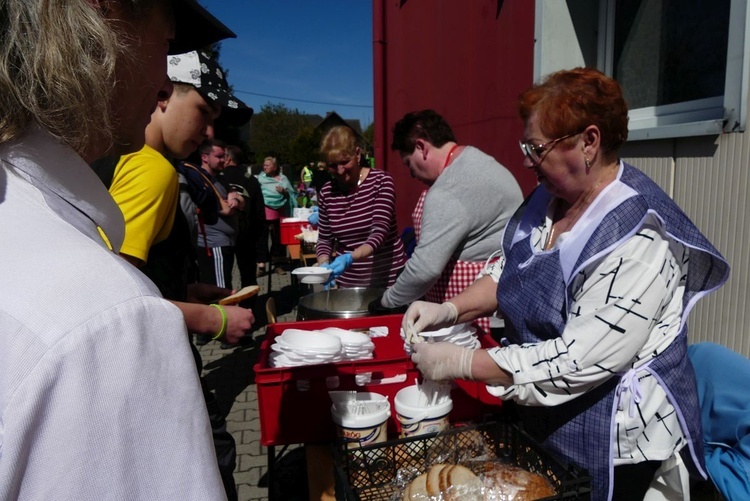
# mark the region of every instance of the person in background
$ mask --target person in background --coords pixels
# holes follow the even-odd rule
[[[441,303],[460,293],[475,280],[495,251],[501,247],[503,229],[523,199],[521,190],[513,175],[493,158],[473,147],[458,144],[450,126],[441,115],[432,110],[423,110],[407,114],[394,125],[391,149],[399,153],[404,164],[416,178],[430,187],[420,198],[413,215],[417,244],[402,273],[394,284],[372,307],[373,311],[394,309],[424,297],[428,301]],[[487,333],[490,329],[489,317],[477,321]]]
[[[322,161],[316,163],[316,168],[312,175],[312,179],[310,187],[314,189],[315,193],[313,196],[313,202],[317,205],[318,198],[320,191],[325,184],[333,179],[332,175],[327,168],[326,163]]]
[[[196,245],[200,249],[204,249],[208,252],[198,252],[198,258],[201,280],[206,283],[212,283],[220,287],[231,287],[235,252],[234,247],[239,226],[238,214],[243,210],[246,202],[244,197],[238,191],[229,191],[219,180],[219,175],[225,169],[226,145],[223,141],[215,139],[205,139],[199,148],[201,160],[201,169],[211,182],[222,208],[219,212],[219,217],[215,223],[205,225],[205,233],[199,233]]]
[[[165,71],[170,42],[187,50],[219,40],[194,33],[204,23],[217,21],[194,1],[68,0],[59,3],[36,0],[3,0],[0,10],[0,232],[7,241],[24,244],[1,246],[0,339],[2,346],[0,409],[0,500],[68,499],[150,500],[155,499],[203,500],[224,498],[201,390],[180,309],[161,298],[158,290],[145,276],[119,256],[125,230],[121,212],[89,165],[97,158],[127,154],[143,148],[145,127],[158,99],[168,98],[173,89]]]
[[[300,174],[300,182],[304,187],[305,190],[310,187],[314,165],[314,162],[310,162],[309,165],[303,165]]]
[[[239,219],[239,229],[235,245],[235,255],[240,273],[241,286],[257,285],[256,268],[257,259],[256,257],[258,242],[265,225],[265,213],[263,197],[259,182],[254,176],[248,174],[248,170],[243,161],[242,151],[238,146],[228,145],[225,150],[226,154],[224,170],[219,174],[219,179],[228,191],[235,191],[241,194],[245,199],[244,209],[238,213]]]
[[[714,343],[703,342],[688,346],[688,355],[695,369],[701,412],[706,465],[711,480],[725,500],[750,499],[750,414],[750,399],[745,388],[750,374],[750,359],[725,347]],[[670,485],[665,483],[664,490]]]
[[[275,255],[280,252],[281,245],[279,240],[280,230],[280,219],[291,215],[293,209],[297,206],[296,193],[288,178],[282,173],[276,159],[272,157],[265,157],[263,164],[263,170],[257,177],[260,184],[264,200],[266,222],[274,225],[273,240],[269,251],[267,225],[259,240],[258,253],[258,264],[257,275],[260,276],[265,273],[265,263],[270,262],[269,252],[271,256]]]
[[[592,499],[643,499],[656,473],[705,476],[700,417],[694,370],[687,356],[687,317],[695,302],[727,281],[729,264],[678,207],[648,176],[618,159],[618,150],[627,138],[628,109],[617,82],[594,69],[581,68],[553,73],[520,96],[519,109],[525,128],[521,147],[526,168],[533,169],[540,184],[508,223],[503,240],[503,258],[492,271],[457,296],[441,304],[417,301],[410,306],[402,321],[407,336],[479,317],[498,309],[504,317],[506,341],[501,348],[470,350],[448,343],[414,343],[412,359],[425,377],[435,380],[462,378],[485,381],[489,392],[515,406],[527,432],[559,456],[586,468],[592,476]]]
[[[316,249],[318,264],[332,270],[329,280],[329,285],[334,279],[342,288],[363,287],[387,287],[393,284],[406,263],[406,258],[402,243],[398,236],[395,214],[395,188],[391,176],[385,172],[372,170],[359,164],[360,152],[356,136],[350,127],[338,126],[329,130],[321,141],[321,152],[333,177],[333,181],[326,183],[320,191],[318,203],[319,207],[318,238]]]

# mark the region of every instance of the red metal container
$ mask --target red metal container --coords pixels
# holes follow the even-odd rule
[[[258,398],[262,446],[304,443],[329,442],[335,439],[335,428],[329,412],[332,404],[328,392],[334,390],[349,390],[374,392],[387,396],[392,408],[388,424],[388,435],[395,437],[399,431],[392,399],[401,388],[414,384],[414,380],[421,377],[418,371],[404,351],[400,331],[402,315],[381,316],[347,319],[333,319],[270,324],[267,328],[266,337],[262,343],[259,361],[254,367]],[[349,361],[319,365],[278,368],[269,367],[268,360],[275,337],[288,328],[312,330],[328,327],[338,327],[344,329],[367,329],[382,325],[388,329],[388,336],[371,338],[375,345],[374,358],[369,360]],[[450,417],[452,423],[480,419],[486,412],[497,412],[500,400],[487,394],[484,384],[462,381],[450,392],[454,403]],[[496,345],[489,335],[479,331],[482,346]],[[357,375],[371,374],[370,383],[357,385]]]

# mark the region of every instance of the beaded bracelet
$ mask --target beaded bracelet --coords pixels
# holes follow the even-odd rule
[[[225,309],[222,305],[216,304],[210,304],[210,306],[215,308],[219,310],[221,314],[222,320],[221,327],[219,331],[215,336],[210,339],[216,340],[222,337],[226,332],[227,327],[228,323],[228,317]]]

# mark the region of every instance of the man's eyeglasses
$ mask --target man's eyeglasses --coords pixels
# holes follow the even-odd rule
[[[561,141],[582,133],[586,129],[557,138],[542,144],[535,145],[532,143],[523,141],[519,141],[519,145],[525,156],[535,165],[539,165],[550,151]]]

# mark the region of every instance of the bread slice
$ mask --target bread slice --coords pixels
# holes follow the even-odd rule
[[[439,477],[438,475],[439,483],[439,491],[443,492],[451,487],[449,476],[450,472],[455,465],[444,465],[447,467],[442,468],[439,472]]]
[[[442,492],[446,501],[472,501],[476,500],[480,501],[483,499],[482,488],[482,481],[469,469],[461,465],[453,465],[448,469],[444,469],[445,475],[441,475],[441,480],[444,479]]]
[[[427,490],[427,473],[425,472],[416,477],[408,486],[403,499],[405,501],[427,501],[430,497]],[[409,497],[406,497],[407,493]]]
[[[428,471],[417,476],[405,489],[402,497],[403,501],[423,501],[437,499],[441,499],[445,501],[482,501],[482,481],[469,469],[461,465],[437,464],[429,468]]]
[[[441,481],[441,474],[444,470],[449,469],[452,465],[440,464],[431,466],[427,473],[427,491],[430,496],[438,497],[443,490],[443,485]]]
[[[402,497],[402,501],[410,501],[411,499],[410,493],[411,487],[411,483],[407,484],[403,492]]]
[[[259,292],[260,287],[257,285],[252,285],[243,288],[238,291],[237,292],[218,301],[218,304],[223,305],[233,305],[237,304],[242,301],[255,295]]]

